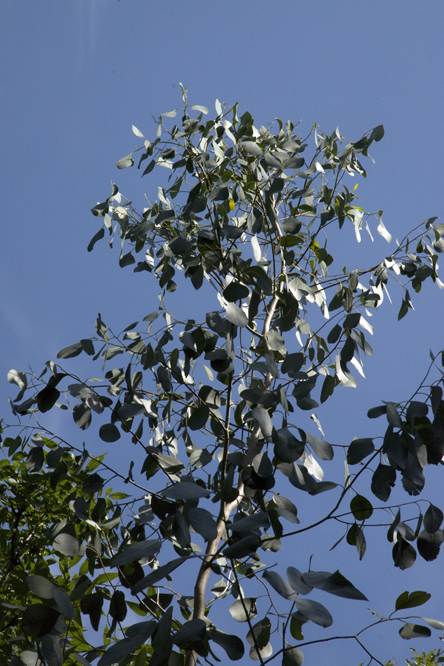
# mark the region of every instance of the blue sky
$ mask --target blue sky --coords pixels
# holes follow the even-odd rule
[[[155,131],[152,117],[181,105],[180,81],[188,88],[190,102],[214,108],[215,99],[250,110],[258,126],[277,117],[301,122],[301,134],[307,134],[314,122],[330,133],[337,125],[346,137],[355,141],[367,130],[382,123],[387,131],[383,141],[371,148],[376,164],[369,167],[367,181],[360,181],[358,192],[367,210],[384,210],[384,223],[396,239],[428,217],[442,215],[442,172],[444,84],[442,46],[444,7],[441,0],[390,0],[293,1],[227,0],[222,3],[200,0],[151,2],[147,0],[41,0],[37,3],[3,0],[0,47],[3,70],[0,81],[3,218],[0,252],[0,342],[4,351],[0,359],[0,396],[15,395],[5,378],[9,368],[38,370],[63,347],[91,334],[98,311],[116,331],[156,308],[157,298],[144,277],[120,268],[105,243],[88,255],[85,247],[99,227],[89,208],[108,197],[111,179],[140,200],[149,186],[156,193],[156,182],[141,181],[136,170],[117,171],[115,162],[137,146],[130,125],[134,124],[149,136]],[[436,352],[443,348],[443,293],[432,285],[414,299],[415,312],[397,323],[398,301],[375,316],[374,357],[365,365],[367,380],[359,383],[358,391],[343,391],[335,404],[320,414],[327,440],[350,442],[353,437],[374,434],[376,425],[365,418],[366,410],[382,400],[407,399],[427,367],[429,348]],[[419,588],[409,575],[426,577],[419,587],[431,591],[444,583],[442,562],[416,566],[409,572],[377,571],[377,550],[369,578],[378,574],[393,600],[402,590]],[[372,247],[365,238],[357,254],[353,233],[342,250],[352,265],[356,255],[364,264],[389,251],[379,236]],[[407,657],[410,643],[383,638],[381,657]],[[427,608],[427,615],[438,618],[442,607],[436,599]],[[82,361],[75,367],[71,368],[82,374]]]

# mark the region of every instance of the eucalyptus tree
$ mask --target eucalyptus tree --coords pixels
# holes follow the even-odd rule
[[[367,416],[384,420],[383,433],[336,444],[326,441],[319,418],[323,404],[344,387],[355,387],[365,359],[372,355],[370,322],[389,287],[400,299],[399,320],[412,308],[412,296],[427,280],[439,283],[437,257],[444,247],[444,226],[429,218],[371,266],[339,268],[330,247],[336,234],[378,234],[391,243],[381,212],[369,213],[359,204],[352,178],[366,177],[364,162],[373,143],[383,139],[382,125],[364,134],[358,141],[346,142],[338,129],[326,134],[315,125],[304,139],[292,122],[256,127],[251,114],[216,102],[216,117],[208,120],[206,107],[189,105],[183,88],[184,109],[160,115],[153,141],[133,126],[141,146],[118,162],[119,169],[136,166],[143,177],[157,173],[157,196],[135,204],[113,186],[108,198],[91,209],[101,226],[87,247],[89,251],[103,238],[119,243],[119,266],[132,266],[140,285],[159,297],[154,308],[116,335],[99,314],[93,335],[63,349],[41,374],[11,370],[8,379],[20,388],[11,404],[18,430],[3,439],[2,492],[2,658],[12,664],[172,666],[215,662],[225,653],[231,661],[250,658],[262,664],[300,665],[314,643],[342,638],[359,643],[364,659],[381,663],[361,630],[350,636],[325,631],[333,624],[328,595],[347,599],[351,608],[371,592],[339,570],[316,571],[299,545],[304,533],[334,525],[337,532],[336,548],[355,547],[360,559],[364,558],[369,526],[375,524],[392,545],[393,566],[408,569],[418,554],[427,561],[436,559],[443,538],[441,509],[421,497],[428,465],[441,466],[444,454],[444,408],[440,356],[433,356],[427,375],[412,398],[371,406]],[[444,628],[440,620],[408,618],[408,609],[424,604],[431,594],[417,589],[394,598],[390,616],[373,615],[373,627],[396,619],[402,638],[424,637]],[[52,409],[68,412],[90,443],[80,448],[65,435],[51,430],[47,416]],[[66,360],[82,354],[100,365],[99,378],[80,379]],[[118,465],[94,450],[94,426],[101,440],[122,453]],[[282,567],[287,553],[292,553],[294,566]]]

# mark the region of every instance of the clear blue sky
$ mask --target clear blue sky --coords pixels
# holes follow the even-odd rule
[[[136,147],[132,123],[149,136],[154,130],[152,117],[181,105],[180,80],[188,88],[190,101],[213,108],[215,98],[251,111],[258,125],[278,117],[302,122],[301,132],[308,132],[314,122],[331,132],[337,125],[346,137],[356,141],[367,129],[384,123],[387,136],[371,150],[377,164],[368,168],[368,180],[360,182],[358,192],[367,210],[384,210],[384,222],[396,239],[428,217],[442,215],[443,209],[444,88],[443,63],[444,7],[442,0],[338,0],[274,0],[228,0],[218,3],[207,0],[63,0],[3,0],[0,34],[2,240],[0,246],[0,339],[3,353],[0,359],[0,396],[16,395],[5,379],[8,369],[39,368],[62,348],[92,334],[97,311],[116,331],[156,308],[156,295],[141,274],[133,275],[131,269],[121,270],[105,243],[90,255],[85,248],[99,225],[88,209],[109,195],[111,179],[141,199],[146,187],[156,193],[156,182],[141,181],[136,170],[116,171],[116,161]],[[359,391],[343,391],[338,402],[319,413],[328,440],[348,444],[354,436],[375,435],[375,425],[365,418],[366,410],[384,399],[403,400],[416,387],[428,362],[428,350],[443,349],[443,293],[435,286],[413,300],[417,311],[397,323],[398,302],[375,316],[374,357],[365,363],[367,380],[359,383]],[[420,563],[406,573],[394,569],[390,563],[389,544],[377,541],[390,571],[379,570],[377,549],[369,553],[369,588],[377,577],[391,601],[404,589],[442,590],[444,581],[442,559],[425,567]],[[380,658],[408,656],[409,642],[394,639],[395,627],[381,637]],[[364,238],[363,260],[389,251],[379,236],[373,246]],[[327,659],[334,666],[358,663],[350,644],[349,663],[341,651]],[[436,618],[443,612],[442,593],[423,611]],[[348,556],[358,578],[364,566],[350,549]],[[383,592],[372,608],[388,613]],[[355,250],[353,236],[349,238],[352,264]],[[427,577],[418,586],[415,575]],[[339,617],[333,628],[342,630]]]

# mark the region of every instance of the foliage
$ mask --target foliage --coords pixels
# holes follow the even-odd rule
[[[327,629],[334,619],[326,606],[310,596],[313,591],[349,599],[351,604],[368,598],[341,571],[302,571],[291,565],[284,574],[275,564],[281,546],[294,549],[301,534],[330,522],[339,529],[336,547],[353,546],[362,560],[373,515],[393,545],[393,564],[403,570],[412,566],[418,553],[427,561],[437,558],[443,538],[441,509],[421,498],[427,465],[441,465],[444,453],[444,403],[437,355],[415,395],[403,403],[388,402],[369,409],[368,417],[386,419],[384,437],[354,439],[348,446],[326,442],[316,411],[341,387],[356,387],[364,358],[371,355],[369,319],[381,304],[390,284],[400,295],[399,319],[406,315],[425,281],[439,282],[437,256],[444,248],[444,226],[431,218],[410,233],[381,261],[366,268],[338,268],[327,242],[338,245],[335,233],[352,227],[358,242],[363,228],[391,241],[380,212],[369,214],[358,204],[356,189],[347,187],[349,177],[366,176],[363,161],[384,132],[382,125],[347,144],[337,128],[331,135],[314,128],[303,140],[291,122],[256,129],[251,114],[216,103],[216,119],[206,120],[207,108],[189,105],[183,88],[184,109],[178,125],[169,126],[177,111],[161,115],[153,142],[133,127],[143,146],[118,162],[118,169],[134,166],[136,152],[142,175],[159,172],[158,197],[139,212],[114,183],[110,196],[91,210],[103,225],[88,245],[88,251],[108,234],[110,245],[120,239],[119,263],[148,278],[151,291],[158,282],[158,304],[154,310],[116,335],[98,315],[94,336],[66,347],[38,374],[12,370],[7,378],[20,389],[11,406],[17,420],[17,435],[3,439],[1,547],[2,663],[159,666],[213,662],[223,650],[232,662],[245,656],[245,638],[251,658],[262,663],[301,664],[306,643],[303,632],[308,621]],[[97,425],[99,439],[122,452],[118,466],[94,454],[94,440],[80,448],[52,431],[47,415],[52,410],[69,411],[81,432]],[[394,603],[391,615],[378,615],[372,626],[397,619],[402,638],[424,637],[444,628],[442,621],[426,618],[421,625],[403,612],[426,603],[430,593],[406,590]],[[103,377],[83,380],[67,370],[64,361],[82,354],[103,364]],[[242,638],[229,632],[220,605],[230,596],[228,617],[247,626]],[[399,479],[409,501],[387,503]],[[345,451],[346,476],[330,461]],[[335,480],[324,480],[323,462],[328,463]],[[363,628],[352,637],[372,657],[362,640]],[[297,554],[301,567],[309,555]]]
[[[408,666],[436,666],[439,664],[444,663],[444,656],[444,651],[440,650],[434,650],[427,653],[423,652],[419,655],[412,647],[411,649],[414,654],[414,656],[411,660],[407,658],[406,662]],[[396,662],[392,661],[387,662],[386,666],[396,666]]]

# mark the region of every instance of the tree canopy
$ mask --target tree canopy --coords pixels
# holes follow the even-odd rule
[[[190,105],[182,87],[184,108],[160,115],[153,140],[133,126],[141,147],[119,160],[118,169],[135,166],[154,181],[158,192],[138,205],[124,196],[115,183],[108,197],[91,209],[100,226],[88,246],[88,252],[103,238],[119,245],[119,267],[131,266],[157,305],[116,334],[99,313],[93,336],[68,345],[39,373],[11,370],[7,379],[20,390],[10,402],[15,420],[3,433],[1,471],[1,662],[14,665],[187,666],[229,659],[298,666],[310,653],[310,644],[341,637],[360,644],[363,660],[382,663],[371,645],[371,626],[350,636],[322,633],[334,623],[328,604],[332,594],[356,605],[373,591],[364,587],[366,541],[380,537],[392,543],[392,561],[380,565],[409,569],[418,557],[435,560],[443,540],[443,511],[422,496],[428,466],[442,466],[444,454],[444,410],[441,353],[434,355],[419,387],[406,401],[369,405],[368,415],[378,427],[377,435],[330,444],[319,419],[323,404],[343,388],[355,388],[372,351],[373,318],[388,293],[399,302],[399,320],[409,313],[425,282],[439,282],[437,258],[444,249],[444,225],[430,218],[411,231],[374,265],[357,267],[351,249],[346,268],[334,256],[340,234],[381,236],[390,244],[392,240],[379,212],[367,212],[358,199],[353,179],[365,177],[370,148],[384,137],[383,125],[368,131],[358,141],[347,142],[337,127],[330,135],[316,126],[303,138],[291,121],[256,128],[252,115],[216,101],[214,119],[204,106]],[[318,572],[297,545],[302,534],[331,525],[337,536],[327,548],[355,548],[362,563],[363,581],[348,580],[347,569]],[[442,620],[409,615],[431,597],[425,590],[406,590],[394,600],[391,615],[372,615],[372,626],[392,621],[404,639],[438,635],[444,628]],[[79,447],[50,425],[53,412],[70,414],[80,431],[88,431],[88,446]],[[83,353],[98,374],[82,380],[67,361]],[[118,465],[97,453],[91,433],[119,451]],[[284,551],[296,553],[293,566],[281,567]]]

